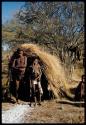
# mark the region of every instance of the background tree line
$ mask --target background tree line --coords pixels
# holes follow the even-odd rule
[[[2,25],[2,45],[8,44],[6,45],[8,45],[10,49],[18,44],[23,43],[35,43],[41,45],[53,54],[57,56],[61,59],[62,64],[68,66],[68,64],[73,65],[78,61],[76,60],[82,60],[83,62],[84,50],[84,2],[25,2],[25,3],[15,15],[13,19],[10,21]],[[70,70],[72,69],[70,68],[69,68]]]

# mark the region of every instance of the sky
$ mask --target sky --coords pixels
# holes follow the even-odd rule
[[[24,5],[25,2],[2,2],[2,24],[4,24],[7,20],[11,20],[13,18],[13,14],[19,9],[20,9],[21,6]]]

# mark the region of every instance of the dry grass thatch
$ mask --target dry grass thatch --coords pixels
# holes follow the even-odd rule
[[[49,52],[45,52],[42,48],[42,47],[39,46],[34,44],[23,44],[18,47],[21,48],[22,48],[26,54],[27,56],[32,53],[35,53],[40,59],[45,66],[46,67],[44,71],[44,75],[45,74],[48,81],[50,87],[56,97],[59,98],[61,94],[61,89],[65,90],[66,88],[65,89],[66,83],[66,78],[62,67],[60,63],[60,60],[56,57],[55,56],[50,54]]]

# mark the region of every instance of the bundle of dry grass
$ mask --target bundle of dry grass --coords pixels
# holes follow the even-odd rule
[[[45,66],[46,68],[44,69],[44,73],[48,81],[49,85],[55,96],[55,97],[59,98],[61,95],[61,89],[64,89],[65,92],[66,87],[65,89],[66,82],[66,78],[62,67],[60,63],[60,60],[56,57],[55,56],[50,54],[49,52],[45,52],[42,48],[42,47],[39,46],[34,44],[23,44],[18,47],[21,48],[22,48],[26,54],[27,56],[31,54],[31,53],[35,53],[40,59]]]

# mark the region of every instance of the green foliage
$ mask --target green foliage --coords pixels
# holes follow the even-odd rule
[[[5,43],[9,44],[10,48],[11,48],[18,45],[16,44],[25,43],[36,43],[43,46],[47,46],[46,47],[50,52],[55,54],[58,55],[62,53],[62,49],[64,53],[67,48],[74,47],[78,47],[80,51],[82,51],[83,54],[84,48],[83,50],[84,44],[84,2],[33,2],[25,2],[25,5],[21,7],[19,11],[18,11],[13,19],[7,23],[2,26],[2,37],[4,45]]]

